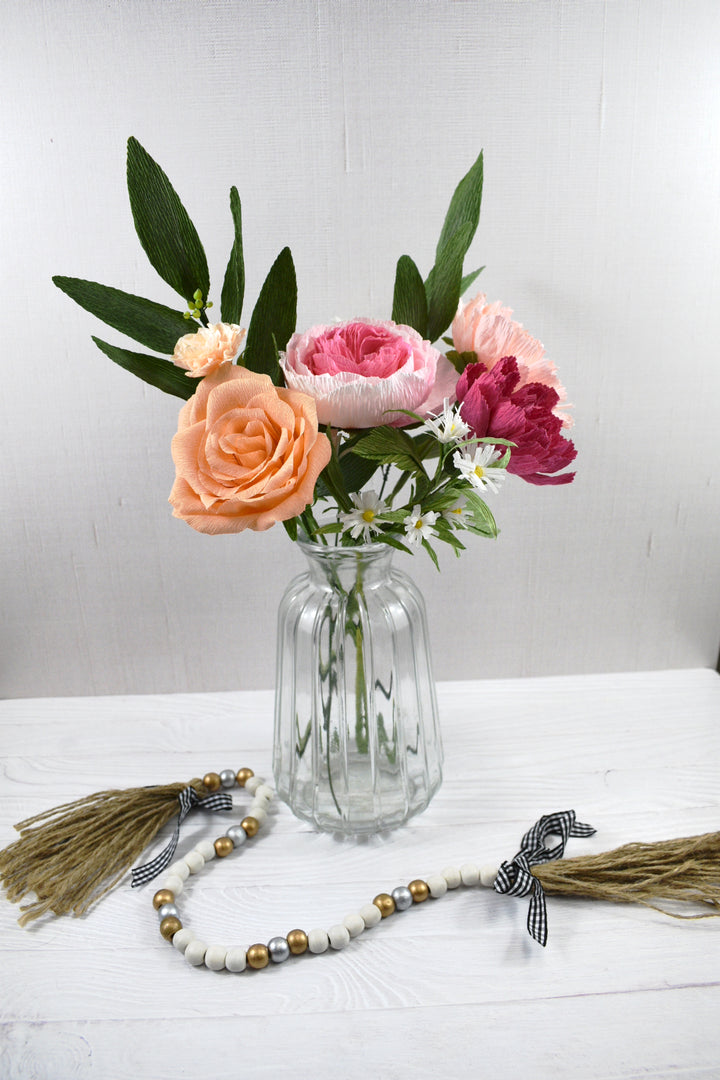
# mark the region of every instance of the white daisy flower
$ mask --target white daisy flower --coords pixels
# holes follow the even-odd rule
[[[469,518],[466,512],[467,501],[464,496],[459,496],[454,504],[443,511],[442,516],[452,527],[459,528],[463,528]]]
[[[456,451],[453,456],[453,461],[456,467],[475,489],[482,491],[491,491],[498,494],[500,485],[506,476],[506,469],[493,464],[502,456],[501,451],[491,444],[481,444],[476,447],[473,455]]]
[[[362,535],[363,541],[368,542],[372,539],[372,534],[380,531],[380,525],[375,519],[387,509],[375,490],[371,490],[351,495],[355,509],[347,513],[339,513],[339,519],[343,525],[343,532],[349,531],[352,538],[357,539]]]
[[[420,505],[416,504],[413,508],[412,513],[404,519],[403,524],[405,525],[406,539],[409,545],[417,547],[421,545],[422,539],[426,539],[432,537],[432,527],[437,520],[438,516],[437,512],[427,512],[422,515]]]
[[[433,435],[442,443],[460,442],[468,436],[470,429],[467,423],[461,419],[459,407],[449,406],[449,399],[445,398],[443,404],[443,412],[429,416],[420,427],[419,432],[426,432]]]

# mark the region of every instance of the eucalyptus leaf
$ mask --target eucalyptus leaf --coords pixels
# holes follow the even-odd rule
[[[165,392],[186,400],[190,398],[197,388],[197,380],[188,378],[182,370],[170,361],[146,354],[136,353],[107,343],[94,336],[92,340],[103,353],[120,366],[137,376],[141,379]]]
[[[233,186],[230,192],[230,207],[234,225],[234,240],[224,279],[221,297],[221,318],[223,322],[239,325],[241,319],[244,296],[245,276],[243,251],[241,202],[237,189]]]
[[[72,277],[53,276],[53,283],[79,305],[113,328],[144,345],[161,353],[172,354],[179,338],[198,329],[198,324],[193,320],[185,319],[183,314],[165,306],[105,285]]]
[[[281,373],[277,357],[278,350],[283,350],[295,329],[297,301],[297,286],[294,266],[290,249],[286,246],[277,257],[265,280],[251,317],[243,363],[251,370],[269,375],[275,385],[281,385]]]
[[[151,264],[162,278],[188,302],[199,288],[206,300],[210,289],[209,273],[205,253],[194,225],[165,173],[135,138],[130,136],[127,147],[127,183],[132,213],[137,234]]]
[[[397,262],[392,312],[392,319],[395,323],[412,326],[424,339],[427,334],[428,315],[427,300],[424,283],[415,263],[409,256],[403,254]]]

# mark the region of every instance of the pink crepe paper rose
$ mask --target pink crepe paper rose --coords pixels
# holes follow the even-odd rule
[[[530,335],[519,322],[512,320],[512,309],[506,308],[499,302],[489,303],[485,294],[481,293],[465,304],[461,302],[456,316],[452,324],[452,336],[455,349],[459,352],[474,352],[479,360],[489,370],[504,357],[513,356],[517,361],[520,387],[532,382],[549,386],[557,392],[559,407],[554,410],[565,426],[572,426],[572,419],[563,410],[562,405],[566,400],[567,394],[559,379],[555,365],[546,355],[542,343]]]
[[[538,382],[522,384],[518,361],[513,357],[504,357],[489,370],[481,362],[468,365],[458,381],[457,394],[462,419],[471,426],[473,436],[502,438],[514,442],[506,470],[535,485],[556,485],[572,482],[575,473],[553,475],[572,462],[576,456],[575,444],[561,436],[562,421],[553,411],[559,399],[556,390]]]
[[[357,320],[333,326],[315,326],[303,334],[293,334],[280,361],[288,385],[316,398],[319,423],[347,429],[385,425],[402,426],[412,422],[411,418],[393,411],[404,409],[423,415],[441,410],[444,398],[454,399],[454,390],[457,374],[449,361],[411,327],[391,322],[374,322]]]
[[[197,378],[207,375],[224,363],[236,361],[247,331],[238,326],[221,322],[207,327],[200,327],[196,332],[181,337],[176,344],[172,359],[177,366],[185,368],[187,376]]]
[[[310,397],[292,390],[274,387],[269,377],[235,365],[224,364],[201,381],[197,390],[180,410],[178,431],[171,442],[177,476],[169,498],[174,514],[199,531],[212,534],[240,532],[247,528],[261,532],[302,512],[311,503],[317,478],[331,457],[331,445],[326,436],[318,431],[315,403]]]

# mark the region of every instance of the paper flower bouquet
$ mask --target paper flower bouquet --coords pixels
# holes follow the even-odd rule
[[[565,433],[570,421],[563,409],[566,394],[542,345],[512,318],[512,311],[480,294],[466,304],[460,298],[481,272],[463,273],[463,263],[479,221],[483,174],[482,153],[454,191],[437,246],[434,264],[425,280],[409,255],[398,260],[390,321],[358,319],[296,331],[297,284],[291,250],[283,248],[268,273],[245,330],[242,325],[245,280],[240,198],[235,187],[229,193],[234,239],[220,295],[220,322],[210,323],[210,279],[205,253],[197,232],[168,177],[134,137],[128,140],[127,183],[136,232],[153,268],[186,302],[184,312],[95,282],[57,275],[55,284],[89,312],[154,353],[140,353],[92,338],[110,359],[161,390],[186,400],[171,447],[177,475],[170,496],[174,515],[208,534],[264,530],[281,521],[293,540],[300,532],[313,541],[353,546],[373,541],[408,551],[425,548],[437,564],[434,542],[441,540],[460,552],[462,531],[493,537],[498,530],[484,496],[496,493],[509,472],[532,484],[562,484],[574,479],[566,469],[577,453]]]

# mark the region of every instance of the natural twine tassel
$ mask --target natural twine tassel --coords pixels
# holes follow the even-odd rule
[[[631,843],[606,853],[569,858],[534,866],[532,872],[547,893],[579,896],[614,902],[639,903],[676,918],[696,919],[720,915],[720,831],[679,839],[650,843]],[[692,914],[677,914],[651,901],[689,902],[705,905],[713,910]]]
[[[178,813],[178,797],[190,785],[201,799],[209,793],[201,780],[195,779],[189,782],[122,790],[107,790],[35,815],[15,825],[22,837],[0,853],[0,875],[10,901],[18,902],[32,892],[37,899],[23,906],[20,926],[47,913],[82,915],[118,882],[166,823]]]

